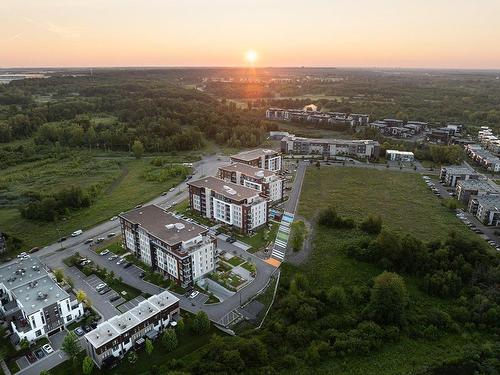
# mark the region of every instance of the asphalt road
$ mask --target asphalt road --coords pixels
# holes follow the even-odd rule
[[[285,211],[290,213],[295,214],[300,196],[301,191],[304,178],[308,163],[304,162],[299,162],[297,168],[292,190],[291,190],[289,198],[285,204]]]

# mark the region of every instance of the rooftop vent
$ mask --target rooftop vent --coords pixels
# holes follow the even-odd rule
[[[258,177],[264,177],[264,171],[260,170],[256,172],[255,171],[255,175]]]
[[[173,224],[168,224],[164,226],[168,229],[172,229],[176,226]]]
[[[179,230],[181,230],[185,228],[185,225],[182,223],[179,222],[174,224],[176,229]]]

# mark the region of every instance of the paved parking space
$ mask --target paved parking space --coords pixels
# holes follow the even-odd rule
[[[221,326],[227,327],[234,323],[242,318],[243,318],[242,314],[235,310],[232,310],[227,314],[222,317],[218,322]]]
[[[93,288],[96,289],[96,287],[100,284],[104,283],[98,276],[94,275],[89,275],[86,280],[89,285]]]
[[[127,270],[130,274],[136,277],[139,277],[144,271],[139,267],[135,265],[131,265]]]
[[[133,308],[139,304],[141,302],[145,300],[146,299],[142,296],[139,296],[127,302],[123,303],[123,305],[119,306],[118,309],[119,310],[123,313]]]
[[[56,350],[60,349],[61,346],[64,339],[68,333],[67,331],[61,331],[49,337],[49,340],[53,349]]]

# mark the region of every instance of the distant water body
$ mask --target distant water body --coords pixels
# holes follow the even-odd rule
[[[2,73],[1,75],[0,73],[0,84],[7,84],[12,81],[15,80],[29,79],[38,78],[47,78],[48,76],[39,73],[19,74]]]

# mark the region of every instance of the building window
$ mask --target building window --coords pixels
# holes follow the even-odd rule
[[[36,337],[37,337],[41,336],[42,332],[41,330],[37,330],[35,333]]]

